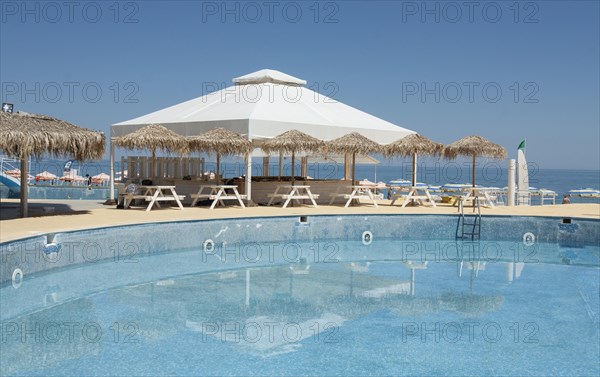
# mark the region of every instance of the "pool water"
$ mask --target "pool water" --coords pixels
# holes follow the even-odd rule
[[[146,375],[411,375],[596,376],[600,374],[600,290],[599,247],[565,248],[552,244],[529,245],[501,242],[400,241],[387,239],[368,244],[346,241],[317,243],[231,245],[220,250],[189,250],[137,258],[126,263],[115,261],[89,264],[26,278],[18,288],[9,285],[0,288],[2,329],[1,375]]]

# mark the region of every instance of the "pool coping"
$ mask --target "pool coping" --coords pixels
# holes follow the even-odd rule
[[[208,210],[185,207],[189,211],[196,211],[200,214],[211,214],[216,216],[198,218],[190,217],[186,213],[185,218],[174,218],[170,215],[174,213],[181,214],[178,210],[165,209],[147,213],[138,210],[116,210],[112,207],[95,209],[91,210],[89,214],[79,215],[64,215],[33,217],[24,219],[4,220],[0,221],[0,246],[15,241],[21,241],[50,234],[111,229],[130,226],[204,222],[215,220],[248,220],[264,218],[289,218],[299,216],[444,216],[458,216],[456,207],[447,206],[444,212],[439,212],[440,205],[433,214],[430,207],[414,207],[407,211],[397,212],[400,208],[387,206],[379,207],[359,207],[345,208],[337,206],[322,206],[318,208],[298,207],[283,209],[275,207],[254,207],[250,209],[251,213],[236,207],[232,208],[218,209],[216,213]],[[500,208],[490,209],[482,208],[482,217],[530,217],[551,219],[556,218],[568,218],[580,220],[592,220],[600,221],[600,204],[574,204],[567,206],[503,207],[511,210],[519,208],[521,213],[496,213]],[[37,230],[11,229],[6,232],[7,226],[15,228],[21,225],[30,229],[28,225],[34,226],[41,221],[53,219],[62,220],[66,217],[71,217],[75,219],[90,220],[81,222],[75,226],[63,225],[62,221],[53,222],[49,228]],[[113,218],[106,218],[115,211],[119,211],[119,214],[139,214],[139,217],[115,222]],[[582,213],[595,208],[598,212],[598,216],[586,215]],[[561,211],[561,209],[571,209],[581,207],[578,215],[572,215],[573,211]],[[539,213],[539,207],[545,210],[541,212],[555,212],[550,214],[546,213]],[[323,208],[334,211],[330,213],[324,213]],[[144,215],[152,213],[151,219]],[[465,214],[473,214],[470,210]]]

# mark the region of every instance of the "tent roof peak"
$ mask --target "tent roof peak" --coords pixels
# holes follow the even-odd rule
[[[247,74],[233,79],[233,83],[237,85],[245,85],[254,84],[271,83],[295,86],[303,86],[308,83],[304,80],[300,79],[279,71],[270,69],[263,69],[258,71]]]

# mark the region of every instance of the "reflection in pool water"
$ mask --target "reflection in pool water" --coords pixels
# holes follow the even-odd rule
[[[1,289],[17,298],[37,285],[47,292],[39,292],[44,302],[28,313],[2,319],[1,375],[166,375],[384,375],[599,375],[599,289],[598,248],[562,249],[550,244],[535,262],[472,259],[454,260],[393,259],[386,251],[395,247],[393,241],[374,241],[369,257],[341,250],[339,257],[329,263],[314,263],[311,258],[300,258],[294,263],[278,262],[260,266],[230,266],[224,270],[173,275],[164,261],[183,260],[191,264],[200,262],[197,250],[144,258],[133,268],[155,276],[165,275],[152,281],[105,288],[90,287],[84,296],[63,300],[63,291],[74,282],[82,283],[83,277],[116,269],[115,264],[107,263],[71,269],[68,273],[43,275],[24,283],[20,294],[9,286]],[[350,251],[362,246],[346,245]]]

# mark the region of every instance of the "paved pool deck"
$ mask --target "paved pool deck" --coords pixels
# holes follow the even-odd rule
[[[447,204],[441,204],[434,208],[427,206],[421,206],[400,208],[400,205],[389,206],[390,201],[382,200],[377,208],[369,204],[348,207],[323,205],[316,208],[306,206],[282,208],[278,206],[267,207],[263,206],[251,207],[243,209],[238,206],[229,206],[212,210],[207,207],[186,207],[182,210],[172,207],[165,207],[146,212],[144,207],[136,207],[128,209],[118,209],[114,206],[106,206],[97,201],[75,200],[30,200],[30,218],[18,218],[19,199],[1,199],[0,204],[0,243],[17,239],[41,234],[133,224],[249,217],[315,215],[326,215],[427,214],[457,215],[457,208]],[[566,217],[600,219],[600,204],[571,204],[567,205],[524,206],[513,207],[501,206],[494,208],[481,207],[482,215]],[[472,208],[465,208],[466,213],[472,213]]]

